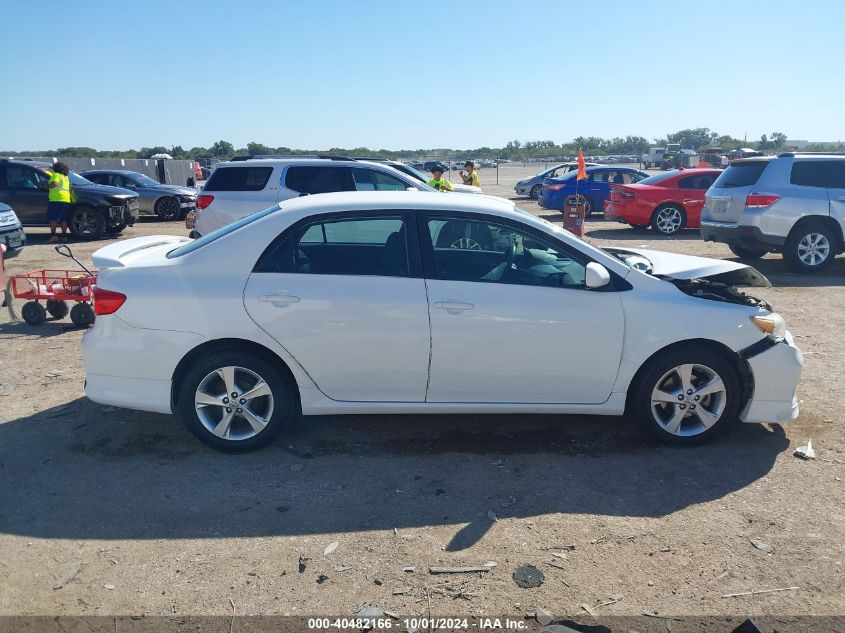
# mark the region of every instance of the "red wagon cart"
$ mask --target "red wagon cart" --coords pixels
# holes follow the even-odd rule
[[[83,270],[42,269],[11,277],[13,297],[28,301],[21,307],[21,316],[29,325],[39,325],[45,321],[48,313],[56,319],[64,318],[69,312],[71,320],[76,326],[88,326],[94,323],[95,315],[92,305],[94,286],[96,282],[96,275],[90,271],[75,258],[67,246],[57,246],[56,251],[65,256],[72,258]],[[69,310],[67,302],[75,302]]]

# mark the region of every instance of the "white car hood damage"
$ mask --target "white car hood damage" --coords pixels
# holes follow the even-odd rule
[[[672,253],[646,249],[609,247],[603,250],[626,260],[629,265],[657,277],[673,280],[684,280],[705,279],[736,287],[771,287],[769,280],[755,268],[738,262]],[[650,263],[650,270],[644,268]],[[648,263],[642,261],[643,257]]]

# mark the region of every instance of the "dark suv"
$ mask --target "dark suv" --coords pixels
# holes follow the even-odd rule
[[[94,184],[74,172],[70,172],[72,199],[69,226],[72,235],[79,239],[97,239],[106,234],[119,234],[127,225],[131,226],[136,221],[139,211],[138,193],[115,187]],[[24,227],[48,226],[46,214],[48,195],[47,185],[51,164],[33,161],[2,159],[0,163],[0,202],[12,206]]]

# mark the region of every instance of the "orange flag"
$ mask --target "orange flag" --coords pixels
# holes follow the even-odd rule
[[[586,167],[582,150],[579,146],[578,155],[578,168],[576,180],[579,181],[587,178]]]

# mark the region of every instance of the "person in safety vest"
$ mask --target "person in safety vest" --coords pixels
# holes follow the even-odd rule
[[[459,172],[464,184],[475,186],[480,188],[480,179],[472,161],[467,161],[464,166],[466,172],[462,171]]]
[[[443,176],[443,170],[436,166],[432,171],[433,178],[427,182],[428,185],[440,191],[452,191],[453,187],[450,181]]]
[[[69,177],[69,168],[65,163],[57,162],[53,166],[47,186],[49,198],[48,199],[47,216],[51,232],[50,243],[56,243],[59,239],[56,234],[57,228],[61,225],[62,235],[62,241],[67,241],[68,220],[70,215],[71,191]]]

